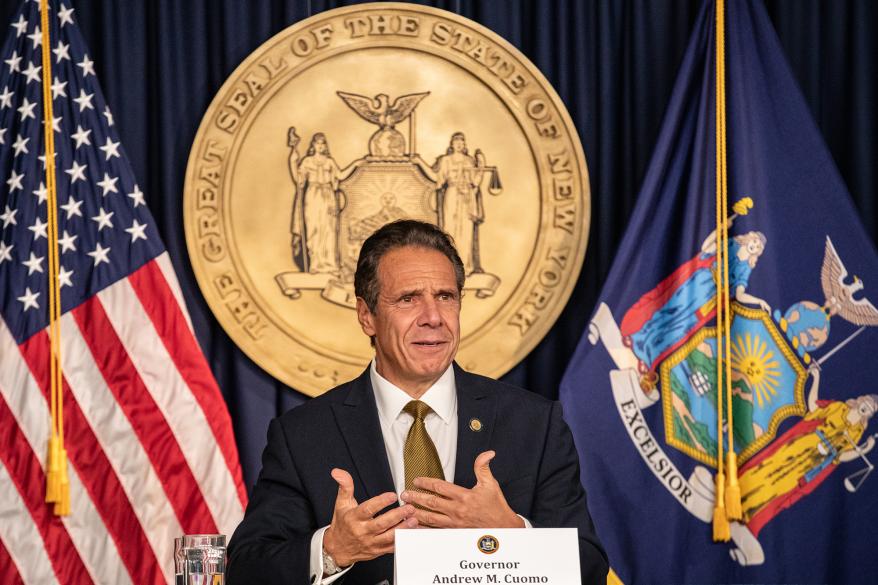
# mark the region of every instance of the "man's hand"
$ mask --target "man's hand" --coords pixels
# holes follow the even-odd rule
[[[340,567],[346,567],[357,561],[369,560],[394,551],[394,532],[396,528],[415,528],[418,524],[414,516],[415,508],[410,505],[404,505],[377,516],[378,512],[396,501],[398,496],[392,492],[387,492],[374,497],[358,505],[354,497],[353,479],[347,471],[337,468],[332,470],[331,475],[339,485],[339,489],[331,524],[324,534],[323,545],[324,550],[329,553]]]
[[[432,492],[424,493],[408,490],[402,492],[402,500],[408,504],[417,504],[429,510],[417,509],[414,516],[420,525],[442,528],[472,528],[476,527],[519,528],[524,527],[524,521],[509,507],[498,483],[490,471],[489,462],[495,455],[495,451],[485,451],[477,457],[474,464],[474,470],[477,481],[473,489],[467,489],[439,479],[421,477],[414,480],[415,487]]]

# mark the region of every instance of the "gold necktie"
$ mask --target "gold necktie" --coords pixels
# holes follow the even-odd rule
[[[408,433],[404,447],[405,489],[418,489],[413,487],[413,480],[417,477],[432,477],[444,480],[444,474],[436,448],[425,428],[424,417],[433,410],[424,402],[417,400],[412,400],[402,410],[413,417],[414,421]]]

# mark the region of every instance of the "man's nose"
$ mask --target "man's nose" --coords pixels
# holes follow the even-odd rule
[[[438,302],[434,298],[426,297],[422,307],[422,309],[419,320],[419,324],[423,326],[438,327],[442,322],[442,317],[440,312]]]

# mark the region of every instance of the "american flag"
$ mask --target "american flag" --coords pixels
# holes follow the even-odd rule
[[[47,195],[44,165],[42,93],[42,38],[38,1],[28,1],[16,13],[0,56],[0,427],[0,580],[4,583],[166,583],[173,580],[173,537],[186,533],[231,533],[244,513],[246,495],[230,420],[221,395],[197,343],[172,266],[127,159],[69,0],[51,2],[50,23],[53,120],[57,182],[65,446],[69,456],[71,514],[54,517],[51,504],[44,503],[47,443],[50,435],[49,384]]]

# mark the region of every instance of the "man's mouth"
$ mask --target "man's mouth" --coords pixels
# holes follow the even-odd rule
[[[416,341],[412,343],[417,346],[426,347],[437,347],[445,344],[447,342],[443,340],[439,340],[435,341]]]

